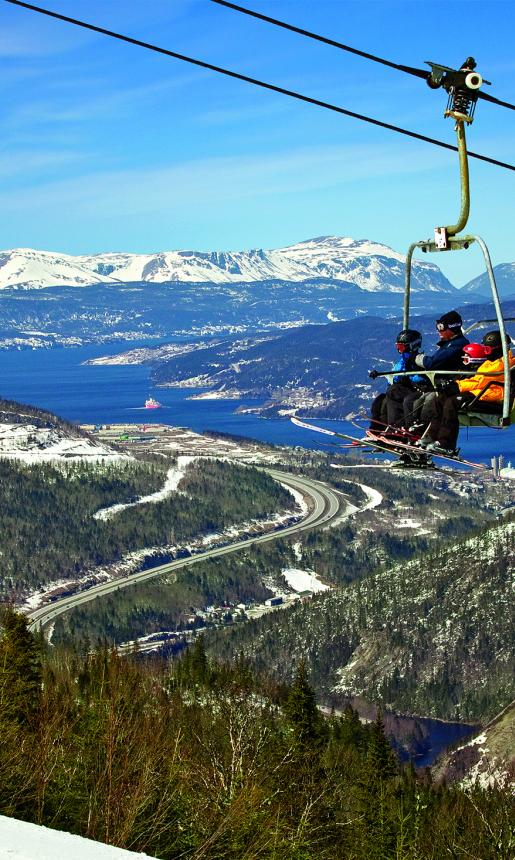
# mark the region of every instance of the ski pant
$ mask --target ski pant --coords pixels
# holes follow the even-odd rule
[[[385,432],[387,422],[386,407],[386,394],[381,392],[373,401],[371,407],[371,415],[370,430],[379,433]]]
[[[412,416],[411,423],[420,423],[427,427],[435,420],[439,420],[442,409],[442,401],[440,398],[441,392],[437,391],[431,391],[421,394],[416,392],[412,402]]]
[[[474,395],[468,393],[447,395],[443,392],[439,392],[436,401],[436,407],[439,414],[435,414],[429,426],[428,434],[434,441],[438,441],[443,447],[450,449],[455,449],[457,445],[459,430],[459,411],[464,402],[474,399]]]
[[[385,394],[378,395],[374,400],[371,407],[372,420],[370,425],[370,429],[380,433],[386,429],[385,425],[398,427],[406,426],[406,416],[411,414],[412,400],[419,396],[412,388],[400,383],[394,383],[388,387]]]

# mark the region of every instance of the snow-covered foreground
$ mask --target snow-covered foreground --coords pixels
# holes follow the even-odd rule
[[[54,428],[43,428],[28,424],[13,424],[1,423],[0,428],[0,458],[16,459],[28,464],[35,464],[48,461],[81,459],[90,462],[121,460],[131,459],[125,454],[117,453],[107,446],[93,441],[85,437],[71,437]]]
[[[107,845],[74,835],[49,829],[45,827],[2,816],[0,816],[0,860],[50,860],[108,860],[144,860],[150,856]]]
[[[106,520],[125,509],[147,503],[157,503],[163,500],[176,491],[181,480],[185,473],[187,467],[195,458],[191,456],[178,456],[177,465],[169,469],[164,485],[160,490],[148,495],[141,497],[134,502],[117,504],[98,510],[94,515],[94,519]]]

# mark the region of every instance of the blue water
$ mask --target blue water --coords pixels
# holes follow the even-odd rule
[[[297,428],[286,419],[263,419],[257,416],[234,414],[238,406],[254,406],[262,402],[248,398],[237,400],[188,400],[195,390],[152,388],[149,382],[149,368],[144,366],[90,366],[82,363],[90,358],[118,353],[126,349],[156,344],[155,340],[148,343],[136,342],[43,350],[0,351],[0,396],[45,408],[73,422],[98,424],[111,423],[166,423],[190,428],[198,432],[209,430],[229,433],[280,445],[295,445],[328,451],[330,438]],[[503,431],[479,428],[461,430],[460,441],[463,457],[487,463],[493,455],[503,454],[507,460],[515,458],[515,428]],[[360,431],[345,421],[316,421],[320,425],[356,436]],[[143,409],[143,403],[150,393],[163,404],[163,408],[155,411]]]
[[[427,728],[430,746],[424,754],[414,757],[413,762],[416,767],[421,768],[431,766],[445,749],[460,740],[478,732],[479,726],[457,723],[449,723],[428,718],[419,718],[421,723]]]

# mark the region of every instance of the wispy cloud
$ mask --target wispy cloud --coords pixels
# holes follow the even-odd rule
[[[12,179],[19,175],[25,178],[33,173],[41,174],[49,171],[53,173],[62,168],[69,165],[85,162],[87,155],[77,150],[36,151],[19,149],[15,152],[7,153],[0,152],[0,178],[5,179]]]
[[[18,189],[15,194],[0,194],[0,207],[9,203],[10,211],[22,211],[29,206],[31,211],[54,209],[71,209],[80,211],[82,217],[112,217],[134,214],[143,215],[166,211],[197,211],[259,197],[283,195],[337,187],[343,189],[361,180],[430,170],[438,166],[442,155],[436,152],[421,162],[417,152],[411,155],[392,147],[333,147],[292,150],[264,156],[228,158],[224,157],[185,162],[171,167],[90,173],[79,178],[48,183]]]
[[[248,122],[254,123],[257,118],[268,119],[278,117],[283,118],[290,105],[283,102],[276,101],[274,102],[263,102],[260,104],[242,104],[231,106],[226,106],[214,107],[208,110],[204,110],[198,113],[195,118],[195,122],[201,125],[218,126],[239,125]]]
[[[111,119],[126,116],[132,116],[142,103],[147,103],[168,93],[190,86],[196,78],[195,73],[171,79],[161,80],[139,86],[114,88],[102,91],[103,81],[82,81],[79,94],[66,84],[56,88],[51,98],[44,100],[30,101],[13,108],[6,120],[6,125],[11,128],[27,125],[65,123],[87,123],[107,117]],[[83,94],[95,92],[94,96]]]
[[[70,28],[66,31],[63,27],[59,27],[49,20],[42,19],[22,10],[17,10],[13,13],[11,9],[11,20],[3,19],[0,34],[0,57],[26,59],[52,56],[74,51],[79,46],[89,40],[86,32]]]

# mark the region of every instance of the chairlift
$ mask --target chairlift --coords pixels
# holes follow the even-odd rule
[[[457,221],[454,225],[435,227],[434,238],[415,242],[410,245],[406,258],[405,287],[403,314],[403,328],[409,328],[410,297],[412,261],[415,250],[419,249],[424,253],[466,250],[476,242],[482,252],[489,280],[496,319],[473,322],[464,332],[466,334],[477,328],[496,324],[501,335],[504,371],[502,383],[499,378],[500,374],[492,374],[492,380],[472,402],[463,407],[459,417],[460,425],[469,427],[484,426],[503,429],[515,422],[515,369],[510,370],[508,357],[509,341],[506,330],[506,322],[515,322],[513,318],[504,320],[489,251],[483,239],[478,235],[462,233],[468,221],[470,205],[469,175],[465,128],[472,123],[480,87],[486,82],[476,70],[476,62],[470,56],[458,71],[430,62],[431,72],[427,82],[432,89],[442,87],[448,92],[448,102],[444,116],[455,118],[459,159],[461,194],[461,210]],[[495,383],[504,387],[504,395],[502,403],[481,402],[481,397],[490,385]],[[461,371],[426,371],[417,368],[417,373],[427,376],[434,387],[434,376],[471,377],[476,373]],[[393,374],[382,374],[391,382]]]

